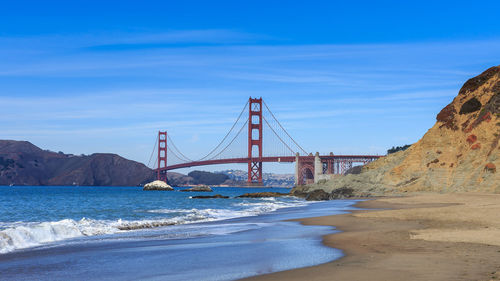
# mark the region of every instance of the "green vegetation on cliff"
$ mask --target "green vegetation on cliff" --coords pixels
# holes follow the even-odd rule
[[[399,151],[403,151],[409,148],[412,145],[407,145],[409,144],[402,146],[398,146],[394,147],[394,146],[391,148],[387,150],[387,154],[389,154],[394,153]]]

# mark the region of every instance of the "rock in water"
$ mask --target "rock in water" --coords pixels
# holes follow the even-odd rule
[[[260,192],[256,193],[247,193],[236,197],[239,198],[257,198],[274,197],[287,196],[291,194],[284,193],[274,192]]]
[[[314,201],[329,200],[330,198],[330,194],[321,189],[317,189],[307,194],[305,198],[308,201]]]
[[[170,191],[174,190],[171,186],[164,182],[159,180],[155,180],[157,181],[154,181],[145,185],[144,184],[143,190],[157,190],[166,191]]]
[[[361,194],[356,194],[352,188],[342,187],[344,188],[339,188],[335,190],[334,189],[330,195],[330,199],[343,199],[355,197],[368,197],[367,195]]]
[[[211,196],[194,196],[190,198],[197,199],[225,199],[229,198],[229,196],[225,196],[218,194]]]
[[[211,192],[213,191],[210,186],[204,185],[199,185],[192,187],[192,188],[180,190],[180,191],[185,192]]]

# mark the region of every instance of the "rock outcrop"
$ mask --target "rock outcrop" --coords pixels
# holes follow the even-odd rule
[[[308,201],[315,201],[330,200],[330,194],[321,189],[317,189],[309,193],[305,196],[305,199]]]
[[[500,67],[492,67],[478,76],[468,80],[463,86],[454,100],[440,111],[436,117],[437,121],[433,127],[416,143],[406,150],[388,155],[363,167],[360,174],[351,174],[333,179],[321,185],[314,185],[297,187],[291,192],[299,194],[307,193],[319,189],[331,194],[340,189],[351,189],[350,196],[359,197],[370,195],[380,195],[422,191],[441,192],[458,192],[477,191],[495,193],[500,193],[500,176],[496,169],[500,162]]]
[[[203,195],[197,196],[193,196],[190,198],[197,199],[228,199],[229,197],[230,196],[225,196],[218,194],[210,196],[201,196]]]
[[[258,198],[275,197],[287,196],[291,195],[287,193],[271,192],[259,192],[255,193],[246,193],[236,197],[239,198]]]
[[[159,180],[155,180],[155,181],[148,183],[144,185],[143,190],[149,191],[153,190],[168,191],[172,191],[174,190],[171,186],[164,182]]]
[[[206,185],[199,185],[186,189],[181,190],[179,191],[186,192],[211,192],[213,191],[211,187]]]
[[[372,196],[372,194],[360,190],[356,190],[352,188],[347,187],[343,187],[327,191],[323,188],[316,186],[316,188],[307,189],[307,187],[299,187],[292,190],[290,194],[294,196],[303,198],[308,201],[317,201],[339,199],[350,199],[363,198]]]

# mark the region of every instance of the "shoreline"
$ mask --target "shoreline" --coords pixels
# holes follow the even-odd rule
[[[500,209],[500,195],[473,193],[466,194],[427,194],[395,198],[385,197],[359,202],[353,206],[371,210],[356,210],[349,214],[333,215],[312,218],[298,219],[303,225],[315,225],[332,226],[342,232],[324,236],[322,243],[326,246],[342,250],[345,256],[330,262],[314,266],[283,271],[246,278],[241,280],[428,280],[500,280],[500,234],[498,216]]]

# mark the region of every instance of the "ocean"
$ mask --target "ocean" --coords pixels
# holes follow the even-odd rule
[[[338,200],[323,202],[309,202],[293,197],[263,198],[234,198],[244,193],[269,191],[286,192],[290,190],[278,188],[263,189],[215,187],[212,193],[167,191],[143,191],[138,187],[45,187],[15,186],[0,188],[0,280],[219,280],[231,280],[261,274],[314,265],[332,261],[342,256],[342,251],[321,245],[321,236],[336,232],[335,228],[323,226],[304,226],[290,219],[345,213],[353,209],[354,200]],[[193,195],[220,194],[230,196],[230,199],[192,199]]]

